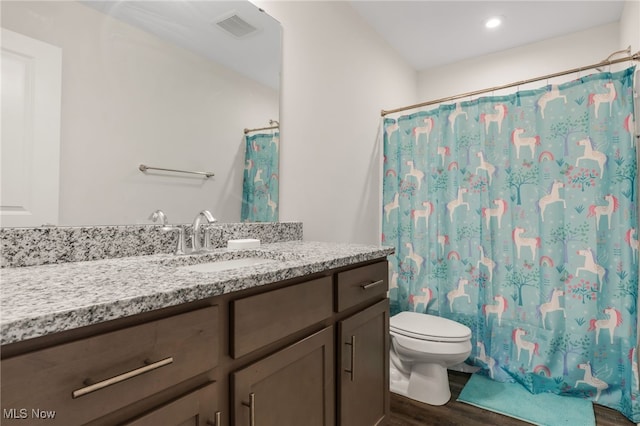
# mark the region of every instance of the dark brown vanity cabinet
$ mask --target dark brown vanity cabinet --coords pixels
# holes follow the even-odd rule
[[[35,415],[54,413],[45,423],[53,425],[208,426],[371,426],[385,423],[389,405],[387,260],[379,259],[181,305],[3,346],[1,363],[2,425],[35,424]]]
[[[387,262],[381,261],[361,266],[341,269],[330,275],[231,302],[231,350],[234,358],[241,358],[252,351],[310,327],[312,330],[293,343],[232,373],[231,385],[234,425],[327,426],[336,424],[346,426],[370,426],[382,424],[386,421],[389,403],[388,335]]]

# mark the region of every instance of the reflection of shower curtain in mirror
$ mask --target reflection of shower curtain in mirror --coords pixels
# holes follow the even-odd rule
[[[279,132],[272,133],[261,133],[245,136],[245,162],[243,188],[243,198],[241,212],[241,222],[269,222],[278,220],[279,192],[278,182],[279,178]]]

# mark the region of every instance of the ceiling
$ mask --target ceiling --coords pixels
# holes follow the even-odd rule
[[[360,16],[382,36],[412,67],[418,71],[555,37],[620,20],[625,0],[510,0],[496,1],[474,0],[425,0],[415,1],[353,0],[348,2]],[[280,56],[274,55],[268,46],[280,46],[280,25],[248,1],[228,0],[174,2],[91,0],[83,3],[168,39],[177,44],[205,55],[272,87],[278,87]],[[235,40],[213,25],[216,20],[232,13],[238,14],[261,29],[259,37],[249,37],[245,40]],[[501,15],[504,19],[503,26],[493,30],[485,29],[482,22],[492,15]]]
[[[79,0],[84,4],[110,16],[128,23],[152,34],[162,39],[213,60],[246,76],[275,89],[279,88],[280,68],[281,26],[277,21],[249,1],[227,0],[202,1],[198,0],[167,1],[101,0]],[[231,17],[232,23],[249,24],[257,30],[246,35],[235,34],[220,27],[217,23]],[[231,25],[231,28],[243,28]]]
[[[370,25],[412,66],[419,71],[551,38],[618,21],[622,15],[624,0],[586,1],[573,0],[551,1],[514,0],[508,1],[459,1],[455,0],[443,1],[428,0],[416,1],[357,1],[349,2],[359,15]],[[490,31],[484,27],[484,21],[492,15],[502,15],[504,24]]]

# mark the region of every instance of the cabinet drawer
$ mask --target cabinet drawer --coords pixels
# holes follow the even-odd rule
[[[384,261],[342,272],[337,275],[336,304],[336,311],[340,312],[350,307],[373,298],[379,297],[385,295],[388,288],[388,261]]]
[[[332,281],[330,276],[317,279],[233,301],[231,305],[231,354],[233,358],[237,358],[325,319],[332,315]]]
[[[56,413],[54,418],[48,420],[47,424],[73,425],[81,424],[109,413],[215,367],[218,359],[218,308],[214,306],[83,339],[3,360],[1,365],[2,381],[2,410],[25,409],[30,419],[34,410]],[[4,417],[3,424],[12,424],[11,419]]]
[[[210,425],[221,426],[221,412],[216,410],[217,404],[217,395],[216,384],[212,383],[188,394],[180,397],[157,408],[134,420],[124,423],[123,426],[183,426],[187,425],[200,426],[205,426]]]

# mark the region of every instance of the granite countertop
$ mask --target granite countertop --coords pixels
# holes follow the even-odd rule
[[[179,256],[163,254],[61,264],[1,269],[0,318],[1,331],[0,342],[3,345],[166,307],[233,292],[388,256],[394,248],[372,245],[291,241],[262,245],[259,249],[239,250],[215,249],[211,254]],[[202,262],[204,255],[208,261],[250,256],[268,259],[272,262],[215,272],[196,272],[178,267]]]

